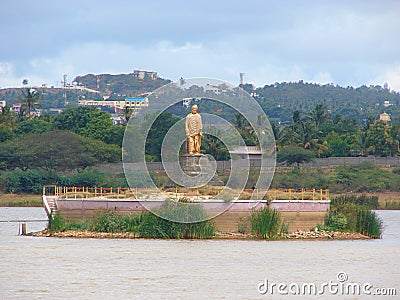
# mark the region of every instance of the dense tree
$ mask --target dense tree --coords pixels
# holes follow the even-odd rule
[[[349,156],[350,148],[350,146],[346,139],[346,136],[337,134],[336,132],[332,131],[326,138],[328,147],[326,156],[341,157],[345,156]]]
[[[5,129],[11,131],[15,129],[17,121],[17,115],[12,111],[10,107],[6,106],[5,107],[1,107],[0,112],[0,128]]]
[[[31,133],[40,134],[44,133],[53,129],[53,125],[52,123],[39,118],[33,118],[29,120],[25,120],[19,123],[17,127],[14,131],[16,135],[22,135]]]
[[[164,138],[168,131],[176,122],[180,120],[180,118],[176,116],[169,112],[164,112],[159,115],[152,125],[148,133],[146,141],[146,153],[150,160],[161,161],[161,148]]]
[[[393,155],[392,150],[394,142],[390,133],[390,127],[386,125],[383,121],[378,120],[369,126],[367,133],[367,144],[369,153],[373,154],[377,156],[386,156]]]
[[[300,162],[301,163],[312,161],[312,160],[315,156],[313,152],[309,150],[307,150],[301,147],[291,146],[281,149],[277,154],[277,161],[280,162],[284,162],[288,165],[292,165],[294,164],[298,167]]]
[[[54,127],[61,130],[69,130],[86,137],[100,140],[107,143],[113,143],[118,145],[122,145],[122,136],[119,130],[115,130],[110,114],[93,107],[84,107],[83,106],[76,108],[70,108],[65,110],[54,118]]]
[[[88,138],[83,138],[78,135],[71,132],[57,131],[52,131],[42,134],[29,134],[0,144],[0,169],[10,169],[21,168],[25,170],[33,168],[41,168],[62,170],[71,169],[83,169],[94,164],[119,161],[121,152],[120,148],[114,145],[109,145],[102,142]]]

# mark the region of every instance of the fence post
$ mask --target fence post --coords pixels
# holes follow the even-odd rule
[[[21,235],[26,235],[26,228],[27,224],[24,222],[23,221],[22,226]]]

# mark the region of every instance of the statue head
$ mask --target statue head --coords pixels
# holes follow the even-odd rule
[[[192,114],[196,114],[198,111],[198,106],[197,105],[193,105],[191,109]]]

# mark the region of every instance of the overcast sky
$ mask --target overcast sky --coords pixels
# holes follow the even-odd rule
[[[212,77],[239,84],[239,72],[245,72],[245,81],[260,86],[277,82],[302,80],[312,82],[355,86],[388,83],[391,88],[400,92],[400,1],[379,0],[345,1],[252,1],[207,1],[151,1],[92,0],[78,1],[2,0],[0,24],[0,88],[19,86],[25,77],[31,85],[47,84],[59,86],[63,74],[67,74],[70,82],[76,75],[107,73],[129,73],[136,69],[157,71],[159,76],[173,80],[192,77]]]

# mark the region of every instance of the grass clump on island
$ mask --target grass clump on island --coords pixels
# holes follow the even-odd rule
[[[378,198],[375,196],[369,196],[363,195],[359,196],[351,195],[338,196],[332,200],[330,210],[326,218],[324,226],[318,226],[320,230],[331,232],[339,231],[340,232],[353,232],[362,234],[371,238],[381,238],[383,230],[383,223],[373,210],[378,207]],[[279,212],[267,206],[259,210],[253,211],[250,218],[250,225],[252,234],[257,237],[263,239],[276,239],[282,237],[287,233],[288,225],[281,217]]]
[[[383,228],[382,220],[377,216],[373,209],[377,209],[378,205],[378,198],[375,196],[360,195],[362,196],[348,195],[344,195],[342,196],[336,197],[331,201],[331,205],[329,213],[326,218],[325,223],[322,229],[326,230],[348,232],[358,232],[372,238],[379,238],[382,236]]]
[[[96,232],[104,232],[111,233],[128,232],[133,234],[137,237],[146,238],[187,239],[195,238],[199,239],[212,238],[215,234],[215,227],[213,222],[206,219],[206,213],[202,207],[197,205],[184,204],[169,201],[165,203],[156,211],[157,215],[151,212],[146,211],[139,214],[129,214],[121,215],[114,211],[103,210],[98,212],[92,219],[85,221],[70,221],[56,214],[52,220],[50,217],[49,228],[50,233],[69,230],[86,230]],[[159,216],[183,216],[185,223],[179,223],[167,220]],[[190,223],[192,221],[205,219],[205,221]]]
[[[251,228],[251,232],[256,236],[263,239],[275,239],[280,237],[283,233],[287,233],[287,224],[282,220],[280,212],[276,210],[270,208],[267,206],[259,210],[253,211],[250,218]]]

